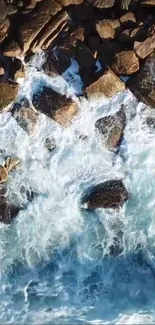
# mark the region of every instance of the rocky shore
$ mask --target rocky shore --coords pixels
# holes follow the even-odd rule
[[[32,95],[32,104],[25,98],[19,102],[15,102],[19,89],[18,78],[25,78],[25,65],[36,52],[45,51],[45,61],[42,68],[48,76],[53,77],[61,75],[71,64],[71,59],[75,59],[79,67],[79,74],[83,83],[83,95],[88,100],[97,101],[104,97],[110,98],[118,93],[129,89],[141,101],[152,107],[155,107],[154,75],[155,59],[155,1],[148,0],[24,0],[0,0],[0,112],[10,111],[13,117],[29,136],[33,136],[37,124],[38,114],[43,113],[63,127],[67,127],[71,124],[74,117],[78,112],[78,105],[72,99],[58,93],[51,88],[46,86]],[[108,150],[113,150],[117,152],[122,141],[126,121],[125,108],[121,106],[119,111],[115,114],[102,118],[96,122],[95,127],[103,139]],[[101,184],[94,188],[93,193],[87,199],[91,208],[106,207],[119,208],[128,198],[127,191],[121,181],[113,180],[106,188]],[[14,207],[8,202],[2,186],[2,194],[0,194],[0,221],[7,223],[24,207]],[[8,173],[20,163],[16,157],[5,157],[4,164],[0,170],[0,183],[7,183]],[[55,147],[54,139],[47,139],[45,146],[51,152]],[[101,200],[104,196],[105,203]]]

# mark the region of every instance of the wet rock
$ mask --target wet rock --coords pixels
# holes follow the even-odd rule
[[[47,137],[44,141],[44,146],[47,150],[51,152],[52,151],[55,149],[56,145],[54,138],[51,136],[52,137]]]
[[[100,119],[96,121],[95,126],[98,130],[101,135],[102,135],[105,142],[106,147],[110,150],[117,149],[120,145],[123,138],[123,134],[126,123],[126,116],[124,111],[124,107],[122,106],[121,108],[116,114],[107,116]]]
[[[65,7],[71,5],[78,5],[82,3],[84,1],[82,0],[58,0],[59,4],[63,7]]]
[[[133,12],[128,12],[126,13],[120,17],[120,22],[123,28],[127,28],[128,29],[136,27],[136,18]]]
[[[136,54],[140,59],[144,59],[152,53],[155,48],[155,34],[152,34],[152,35],[142,42],[135,41],[134,46],[134,50]]]
[[[90,3],[94,6],[101,9],[106,8],[110,8],[114,6],[115,0],[89,0]]]
[[[113,19],[108,19],[106,20],[102,20],[97,22],[96,25],[96,29],[100,37],[104,39],[113,39],[116,35],[118,30],[120,30],[120,23],[118,19],[112,20]]]
[[[48,51],[47,53],[47,57],[45,62],[42,67],[46,74],[49,76],[55,77],[62,74],[63,73],[70,67],[71,63],[71,59],[62,53],[60,52],[56,53],[56,55],[52,52],[54,51]]]
[[[118,40],[123,43],[127,43],[131,42],[130,43],[135,41],[142,42],[149,36],[149,31],[146,27],[140,26],[138,27],[137,27],[133,29],[126,29],[122,31],[119,35]]]
[[[112,65],[112,68],[115,73],[119,75],[129,75],[134,73],[138,71],[140,66],[139,64],[139,60],[134,51],[123,51],[121,52],[116,54],[114,61]]]
[[[0,111],[3,112],[4,108],[14,101],[18,93],[19,85],[10,81],[6,82],[0,82]]]
[[[105,40],[102,44],[101,43],[98,49],[98,53],[99,59],[101,63],[102,64],[106,65],[111,66],[111,65],[114,60],[115,55],[121,51],[121,47],[119,43],[116,41]]]
[[[12,220],[16,217],[21,209],[20,207],[16,206],[13,204],[9,203],[5,197],[4,196],[0,196],[0,222],[2,222],[6,224],[10,224]]]
[[[100,37],[97,35],[91,35],[89,38],[88,43],[88,47],[93,50],[97,50],[100,44]]]
[[[33,95],[33,97],[32,101],[35,108],[42,113],[53,119],[60,124],[65,127],[69,126],[71,123],[71,121],[76,114],[77,114],[78,110],[77,104],[70,98],[68,98],[64,95],[62,95],[56,92],[52,89],[48,87],[43,87],[42,91],[37,93]]]
[[[115,95],[117,93],[125,90],[125,85],[110,69],[106,68],[98,75],[100,76],[97,75],[98,78],[87,87],[86,86],[85,91],[86,97],[90,100],[99,100],[104,97],[111,97]]]
[[[25,69],[23,64],[22,61],[16,58],[12,59],[12,79],[13,77],[16,81],[19,78],[24,78],[25,76]]]
[[[155,86],[154,72],[155,70],[155,53],[153,52],[146,60],[139,72],[139,73],[132,77],[131,77],[127,83],[128,88],[130,89],[132,93],[136,96],[138,100],[143,102],[147,105],[149,105],[153,107],[155,107],[155,90],[154,92]]]
[[[6,169],[4,168],[6,167],[0,166],[0,183],[5,183],[7,181],[8,177],[8,173]]]
[[[124,203],[128,200],[128,192],[123,183],[121,180],[112,180],[114,179],[103,182],[97,185],[92,188],[89,194],[85,195],[83,199],[82,200],[82,204],[83,204],[85,208],[92,209],[103,208],[107,208],[116,209],[122,207]]]
[[[14,169],[20,164],[20,160],[19,158],[7,157],[7,159],[5,161],[4,167],[7,172],[8,173]]]
[[[24,105],[20,104],[14,106],[12,112],[13,117],[15,118],[18,124],[29,136],[33,136],[35,134],[37,125],[38,117],[38,113],[30,107],[28,105],[28,107]]]

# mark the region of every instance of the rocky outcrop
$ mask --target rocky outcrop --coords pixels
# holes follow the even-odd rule
[[[124,107],[122,106],[120,110],[116,114],[107,116],[100,119],[96,121],[95,126],[98,130],[99,132],[102,136],[104,141],[107,148],[107,149],[111,150],[118,149],[120,145],[123,138],[123,134],[126,123],[126,116],[124,111]]]
[[[104,97],[111,97],[117,94],[117,93],[125,90],[125,85],[110,69],[106,68],[105,68],[102,73],[103,74],[100,73],[98,78],[87,87],[85,89],[85,93],[88,100],[99,100]]]
[[[70,125],[73,118],[77,113],[78,112],[78,108],[76,103],[70,98],[68,98],[64,95],[62,95],[56,92],[52,89],[48,87],[43,87],[43,89],[39,92],[33,95],[33,97],[32,101],[35,108],[37,110],[51,118],[62,125],[62,126],[66,127]]]
[[[106,208],[117,209],[123,206],[123,205],[128,199],[128,192],[123,183],[121,180],[114,180],[112,179],[99,184],[95,186],[90,190],[88,194],[85,195],[82,199],[82,203],[84,207],[84,208],[91,209]]]
[[[143,102],[148,105],[155,107],[155,91],[154,93],[155,85],[154,73],[155,69],[155,53],[153,52],[146,60],[138,74],[133,77],[128,81],[127,85],[132,92],[137,98],[138,100]]]
[[[116,54],[114,61],[112,65],[112,68],[115,73],[119,75],[129,75],[134,73],[138,71],[140,66],[139,64],[139,60],[134,51],[123,51],[121,52]]]
[[[17,95],[19,87],[20,86],[16,83],[10,81],[8,82],[0,82],[0,112],[3,112],[6,107],[14,101]]]

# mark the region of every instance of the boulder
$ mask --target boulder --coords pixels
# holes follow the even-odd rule
[[[113,39],[116,35],[118,30],[120,30],[120,23],[118,19],[113,20],[111,19],[103,19],[105,20],[98,21],[96,24],[96,29],[100,37],[104,39]]]
[[[47,137],[44,141],[44,146],[47,150],[51,152],[52,151],[54,150],[56,146],[55,139],[51,136],[49,137]]]
[[[89,4],[90,3],[94,6],[101,9],[106,8],[112,8],[114,6],[115,2],[115,0],[89,0]]]
[[[126,29],[124,30],[120,33],[118,38],[119,42],[124,43],[129,43],[130,41],[130,43],[135,41],[142,42],[149,36],[149,31],[146,27],[142,26],[140,26],[135,28],[130,29]]]
[[[141,6],[146,6],[150,7],[151,6],[155,7],[155,1],[153,0],[141,0],[140,3]]]
[[[111,67],[111,65],[114,60],[115,55],[121,51],[121,47],[119,43],[120,42],[118,42],[114,40],[107,40],[103,42],[102,42],[99,47],[98,50],[98,56],[101,63],[101,64],[105,65],[105,64]]]
[[[118,149],[120,145],[123,138],[123,134],[126,123],[126,116],[124,111],[124,107],[122,106],[121,108],[116,114],[103,117],[96,121],[95,126],[103,137],[103,139],[108,150]]]
[[[3,112],[6,107],[14,101],[18,93],[19,85],[16,83],[14,83],[10,81],[8,82],[0,82],[0,112]]]
[[[7,197],[1,196],[0,197],[0,222],[2,222],[6,224],[10,224],[12,220],[16,217],[21,209],[21,207],[16,206],[13,204],[8,202],[6,198]]]
[[[78,110],[77,104],[70,98],[68,98],[64,95],[62,95],[58,93],[52,89],[48,87],[44,86],[41,91],[33,95],[32,102],[36,110],[37,110],[51,118],[65,127],[69,126],[71,123],[71,121],[76,114],[77,114]]]
[[[139,70],[139,60],[134,51],[123,51],[121,52],[116,54],[114,61],[112,65],[112,68],[115,73],[119,75],[129,75],[134,73]]]
[[[129,29],[132,28],[136,27],[136,18],[133,12],[128,12],[126,13],[120,17],[120,22],[123,28]]]
[[[90,85],[85,88],[85,93],[88,100],[99,100],[104,97],[111,97],[115,95],[117,93],[125,90],[125,86],[124,82],[119,79],[115,74],[115,73],[108,68],[104,68],[100,73],[96,75],[96,80],[90,84]]]
[[[145,40],[142,42],[135,41],[134,44],[134,50],[136,54],[140,59],[144,59],[152,53],[155,48],[155,33],[154,33]]]
[[[28,105],[24,105],[24,102],[22,106],[22,104],[15,104],[13,108],[12,113],[13,116],[16,120],[19,126],[30,136],[34,135],[36,131],[37,124],[38,118],[38,113]]]
[[[52,52],[54,51],[48,51],[47,53],[47,57],[45,62],[42,67],[44,71],[48,76],[55,77],[59,75],[60,75],[65,72],[65,70],[69,68],[71,64],[71,60],[70,58],[59,51],[56,55]]]
[[[147,105],[149,105],[153,107],[155,107],[155,90],[154,92],[155,86],[154,72],[155,70],[155,53],[153,52],[146,60],[144,64],[142,66],[139,72],[139,73],[132,77],[131,77],[127,83],[128,88],[130,89],[132,93],[136,96],[138,100],[143,102]]]
[[[7,181],[8,177],[8,173],[6,169],[4,168],[6,167],[0,166],[0,183],[5,183]]]
[[[20,47],[14,40],[10,40],[4,47],[4,49],[3,54],[8,57],[15,57],[20,56],[21,52],[21,48]]]
[[[92,7],[89,3],[85,2],[82,2],[81,5],[77,6],[72,6],[71,12],[71,16],[73,21],[77,21],[82,22],[93,19],[93,11]]]
[[[71,5],[78,5],[82,3],[84,1],[82,0],[58,0],[59,4],[63,7],[65,7]]]
[[[19,78],[24,78],[25,76],[25,69],[23,64],[22,61],[16,58],[13,58],[12,61],[12,79],[17,80]]]
[[[85,195],[82,199],[82,203],[86,209],[91,209],[106,208],[117,209],[123,206],[123,205],[128,199],[128,192],[124,185],[122,181],[120,180],[111,179],[99,184],[95,186],[90,190],[88,194]]]
[[[0,2],[0,23],[4,21],[6,17],[8,12],[7,7],[4,1],[2,0]]]

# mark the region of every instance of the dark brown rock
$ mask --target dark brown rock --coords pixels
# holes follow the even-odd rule
[[[3,112],[6,107],[14,101],[18,93],[19,85],[10,81],[11,82],[1,82],[0,85],[0,112]]]
[[[54,138],[51,136],[49,137],[47,137],[44,142],[44,146],[47,150],[51,152],[52,151],[55,149],[56,145]]]
[[[149,36],[149,31],[146,27],[140,26],[138,27],[137,27],[133,29],[126,29],[122,31],[119,35],[118,40],[123,43],[125,43],[126,41],[126,43],[135,41],[142,42]]]
[[[123,205],[128,199],[128,193],[122,181],[120,180],[114,180],[112,179],[99,184],[93,187],[88,195],[84,196],[82,200],[82,204],[83,204],[85,208],[91,209],[106,208],[117,209],[123,206]]]
[[[31,108],[32,107],[27,107],[23,105],[23,106],[20,104],[15,104],[13,110],[12,114],[13,116],[16,120],[18,124],[29,136],[33,136],[35,134],[37,125],[38,117],[38,113]]]
[[[119,43],[117,41],[113,41],[107,40],[100,44],[100,45],[98,49],[98,57],[102,65],[103,64],[107,64],[105,65],[111,66],[112,63],[116,54],[121,51],[121,47]]]
[[[106,68],[102,70],[99,75],[94,82],[92,82],[89,86],[85,88],[85,92],[86,96],[89,100],[99,100],[104,97],[111,97],[113,96],[117,93],[125,90],[125,84],[116,76],[114,72],[107,68]]]
[[[110,150],[117,149],[120,145],[123,138],[123,134],[126,123],[126,116],[124,111],[124,107],[122,107],[121,110],[116,113],[117,114],[107,116],[100,119],[96,121],[95,126],[103,137],[103,139],[107,148]]]
[[[20,55],[21,53],[21,49],[19,45],[13,40],[11,40],[5,47],[4,51],[3,52],[4,55],[10,57],[16,57]]]
[[[155,48],[155,33],[153,34],[144,41],[142,42],[135,41],[134,46],[134,50],[136,54],[140,59],[144,59],[145,58],[151,54]]]
[[[71,12],[71,16],[74,21],[79,21],[79,22],[83,21],[82,22],[92,19],[93,15],[93,10],[90,4],[86,2],[83,2],[81,5],[77,6],[73,6]]]
[[[139,69],[139,60],[134,51],[123,51],[115,55],[114,63],[112,64],[112,68],[115,73],[119,75],[129,75],[134,73],[138,71]]]
[[[77,104],[70,98],[68,98],[64,95],[62,95],[56,92],[52,89],[47,87],[43,87],[42,91],[38,93],[33,95],[33,97],[32,101],[35,108],[37,110],[51,118],[65,127],[69,126],[73,117],[77,114],[78,110]]]
[[[66,68],[67,70],[71,64],[71,60],[67,56],[60,52],[58,52],[55,56],[54,53],[52,51],[48,51],[47,54],[47,58],[44,64],[43,65],[43,69],[48,76],[56,77],[56,76],[60,75],[65,72]]]
[[[93,50],[97,50],[100,44],[100,37],[97,35],[91,35],[89,38],[88,43],[88,47]]]
[[[10,20],[9,19],[5,19],[4,23],[3,21],[3,26],[0,30],[0,42],[1,42],[6,38],[8,34],[8,30],[10,26]]]
[[[2,222],[6,224],[10,224],[12,220],[16,217],[21,209],[20,207],[16,206],[13,204],[8,202],[6,198],[4,196],[0,196],[0,222]]]
[[[155,70],[155,56],[154,51],[146,60],[142,67],[141,68],[138,74],[133,77],[130,78],[127,84],[129,88],[137,98],[138,100],[143,102],[148,105],[155,107],[155,90],[154,92],[155,86],[154,72]]]

